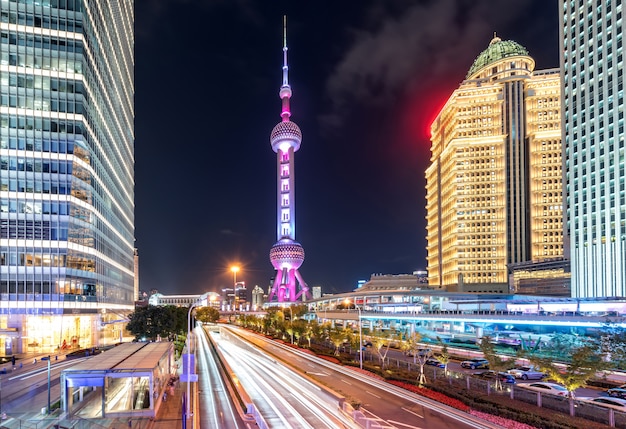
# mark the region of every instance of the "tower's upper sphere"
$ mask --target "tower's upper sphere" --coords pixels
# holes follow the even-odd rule
[[[273,245],[270,251],[270,260],[274,268],[278,270],[283,268],[286,265],[294,269],[298,269],[303,263],[305,255],[304,250],[300,243],[297,242],[288,238],[283,238]]]
[[[271,133],[270,140],[272,149],[277,153],[280,147],[286,144],[293,147],[295,152],[299,149],[302,138],[302,134],[300,129],[293,121],[282,121],[275,126]]]
[[[498,37],[494,36],[489,45],[484,51],[480,53],[467,73],[466,78],[469,78],[483,68],[504,58],[516,56],[528,56],[528,50],[516,42],[508,40],[509,41],[503,41]]]

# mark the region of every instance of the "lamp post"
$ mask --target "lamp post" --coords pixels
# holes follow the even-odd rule
[[[359,319],[359,343],[360,341],[359,347],[360,365],[360,369],[363,369],[363,352],[362,331],[362,324],[361,309],[355,303],[355,307],[358,311]]]
[[[232,266],[230,269],[233,274],[233,284],[235,288],[237,282],[236,281],[237,272],[239,272],[240,268],[239,266]]]
[[[359,329],[359,355],[360,369],[363,369],[363,352],[362,331],[362,316],[360,307],[358,307],[355,302],[355,307],[358,311]],[[352,302],[347,299],[345,301],[346,304],[352,304],[350,303]]]
[[[237,298],[237,283],[236,279],[237,275],[237,272],[239,272],[240,268],[239,266],[232,266],[230,269],[233,274],[233,309],[235,312],[235,316],[236,314]]]
[[[186,362],[186,376],[187,386],[186,409],[186,416],[185,423],[184,427],[187,427],[186,423],[186,419],[190,419],[190,388],[191,382],[197,381],[197,375],[191,373],[191,364],[192,366],[191,357],[192,353],[191,352],[192,348],[191,343],[192,343],[191,339],[192,335],[191,328],[191,316],[192,310],[198,306],[198,301],[190,305],[188,313],[188,331],[186,345],[187,349]],[[191,421],[193,428],[193,418]],[[195,358],[194,361],[195,364]]]

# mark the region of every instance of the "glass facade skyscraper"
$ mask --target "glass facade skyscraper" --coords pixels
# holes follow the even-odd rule
[[[560,0],[561,64],[563,80],[564,165],[565,169],[566,231],[571,255],[572,283],[572,297],[626,297],[626,168],[624,134],[624,80],[623,37],[624,33],[623,2],[619,0]]]
[[[52,351],[57,348],[90,347],[119,337],[120,321],[132,308],[136,298],[134,242],[134,0],[99,1],[65,0],[0,0],[0,354]]]

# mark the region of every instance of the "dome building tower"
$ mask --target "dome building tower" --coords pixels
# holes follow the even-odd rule
[[[283,80],[279,95],[282,101],[281,121],[274,128],[271,133],[270,140],[272,148],[277,155],[277,241],[270,250],[270,261],[277,272],[268,299],[269,303],[275,300],[279,302],[295,302],[300,298],[305,299],[310,296],[307,285],[298,270],[304,261],[304,249],[295,239],[295,185],[294,154],[300,147],[302,136],[301,130],[294,122],[290,121],[291,112],[289,103],[292,91],[288,81],[288,72],[286,34],[286,16],[284,20],[283,43]]]
[[[477,57],[460,86],[451,95],[431,126],[431,163],[426,172],[427,196],[428,282],[431,287],[455,291],[478,293],[499,293],[520,292],[515,284],[509,285],[513,273],[524,268],[524,277],[530,266],[543,270],[530,280],[537,291],[540,273],[546,288],[551,287],[551,293],[566,293],[567,276],[558,264],[563,260],[563,233],[560,95],[560,74],[558,69],[535,70],[535,63],[524,47],[514,41],[501,39],[494,34],[489,46]]]

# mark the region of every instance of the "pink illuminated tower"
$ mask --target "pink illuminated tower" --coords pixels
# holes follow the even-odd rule
[[[271,133],[270,140],[272,148],[277,154],[277,241],[270,250],[270,260],[277,273],[268,298],[269,303],[275,298],[279,302],[295,302],[300,298],[304,300],[311,297],[308,288],[298,270],[303,263],[305,255],[303,247],[295,239],[295,183],[294,154],[300,147],[302,136],[300,129],[294,122],[290,121],[291,112],[289,103],[292,91],[288,81],[287,47],[286,40],[286,16],[284,20],[283,45],[283,80],[279,94],[282,101],[281,121],[274,128]]]

